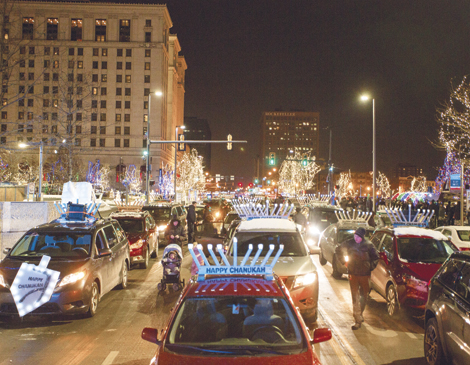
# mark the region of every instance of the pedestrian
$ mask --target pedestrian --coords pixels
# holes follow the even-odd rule
[[[196,201],[193,201],[191,205],[188,207],[187,220],[187,225],[188,243],[193,243],[195,240],[195,225],[197,220],[195,208],[196,206]]]
[[[445,225],[445,213],[446,215],[444,204],[445,203],[441,202],[439,204],[438,222],[437,226]]]
[[[361,227],[354,232],[354,237],[349,239],[336,248],[336,254],[338,258],[343,265],[347,266],[353,306],[353,314],[355,322],[351,329],[356,330],[360,328],[363,321],[363,312],[366,306],[369,293],[369,282],[371,273],[378,264],[379,258],[377,251],[374,245],[365,238],[366,230]]]
[[[301,213],[301,209],[302,208],[298,207],[296,208],[296,212],[293,218],[294,223],[295,223],[302,226],[302,230],[306,228],[307,222],[306,217]]]
[[[171,220],[169,228],[166,234],[166,239],[168,244],[172,244],[173,243],[177,244],[182,248],[183,239],[186,237],[185,230],[184,226],[183,226],[179,220],[176,215],[174,215],[172,220]]]
[[[454,208],[454,224],[459,225],[461,224],[460,221],[461,216],[460,212],[461,213],[460,209],[461,205],[460,206],[460,201],[458,201]]]
[[[372,210],[373,204],[372,199],[368,195],[366,202],[366,210],[367,212],[371,212]]]
[[[203,211],[203,218],[204,234],[209,234],[213,233],[212,215],[210,210],[210,206],[208,205],[206,205]]]

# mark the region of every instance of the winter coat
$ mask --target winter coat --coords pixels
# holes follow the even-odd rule
[[[179,220],[174,218],[171,221],[165,237],[168,243],[175,243],[181,246],[182,246],[183,239],[186,237],[186,234],[184,226],[182,226],[180,221]],[[179,223],[175,227],[174,223],[175,221]],[[171,238],[171,236],[175,237],[176,238]],[[176,236],[180,236],[177,239]]]
[[[298,224],[304,227],[307,225],[307,220],[304,215],[300,212],[296,212],[296,213],[293,218],[294,223]]]
[[[195,208],[194,205],[190,205],[188,208],[187,219],[188,223],[195,223],[197,219],[196,214]]]
[[[336,248],[336,254],[338,258],[344,266],[347,262],[348,274],[356,276],[370,276],[372,271],[374,270],[378,263],[379,257],[376,249],[374,245],[364,238],[361,243],[356,243],[353,237]],[[348,261],[345,260],[347,255]]]

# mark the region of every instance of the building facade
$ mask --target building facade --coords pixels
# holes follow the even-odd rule
[[[301,152],[306,152],[311,151],[311,156],[319,156],[319,136],[320,124],[318,112],[284,111],[267,111],[262,114],[261,123],[262,139],[260,147],[260,155],[258,163],[258,172],[256,177],[261,178],[266,175],[267,170],[274,167],[279,168],[290,151],[296,149]],[[270,161],[271,157],[274,157],[274,161]]]
[[[184,130],[184,136],[185,140],[211,140],[211,132],[209,124],[206,119],[201,119],[194,117],[185,117],[184,120],[185,129]],[[193,148],[197,150],[199,155],[203,157],[204,171],[211,173],[211,144],[188,144],[187,148]]]
[[[19,142],[44,143],[45,162],[54,160],[53,150],[64,149],[83,165],[99,160],[113,170],[133,165],[145,171],[144,151],[148,132],[151,140],[173,140],[176,126],[183,124],[185,73],[187,67],[177,37],[170,34],[172,22],[166,6],[148,1],[144,4],[128,4],[118,1],[63,2],[59,1],[19,1],[13,1],[2,19],[3,39],[2,55],[4,60],[3,76],[0,143],[6,148],[14,149]],[[151,174],[155,177],[162,165],[174,166],[174,145],[152,144],[150,150]],[[146,129],[150,119],[150,132]]]

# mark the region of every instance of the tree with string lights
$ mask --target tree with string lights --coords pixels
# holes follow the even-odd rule
[[[321,169],[319,165],[315,161],[315,156],[311,155],[312,151],[302,152],[296,149],[294,153],[288,155],[281,165],[279,172],[279,189],[285,193],[292,194],[296,194],[298,190],[308,190],[313,188],[314,184],[314,179],[316,175]]]
[[[186,196],[190,191],[199,190],[203,190],[205,185],[205,177],[203,171],[203,157],[198,155],[197,149],[192,149],[189,153],[185,153],[182,158],[180,162],[178,162],[177,179],[177,191],[182,193],[183,196]]]
[[[335,196],[340,200],[344,197],[352,196],[353,194],[352,188],[352,184],[350,172],[346,173],[340,173],[340,177],[337,183],[337,187],[338,187],[335,192]]]
[[[381,192],[381,195],[384,199],[389,198],[393,195],[393,192],[389,181],[385,174],[379,171],[377,180],[376,182],[378,190],[379,191]]]

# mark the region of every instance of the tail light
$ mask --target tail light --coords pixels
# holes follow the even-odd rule
[[[470,247],[459,247],[459,250],[462,251],[470,251]]]

